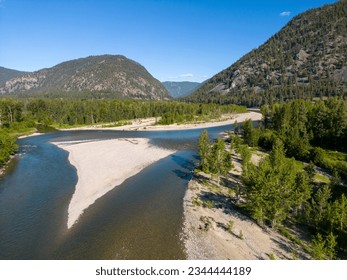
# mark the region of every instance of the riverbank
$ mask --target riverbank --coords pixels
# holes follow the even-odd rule
[[[45,133],[36,132],[32,132],[34,133],[31,133],[23,135],[17,137],[17,139],[21,139],[29,137],[38,136],[43,134]]]
[[[306,259],[309,257],[297,246],[273,230],[265,230],[259,226],[251,219],[239,212],[235,206],[231,202],[229,189],[221,186],[210,184],[206,181],[195,178],[190,181],[184,200],[184,228],[186,255],[188,259],[224,260],[231,259],[235,260],[270,259]]]
[[[183,229],[185,237],[185,246],[188,259],[231,259],[240,260],[263,259],[309,259],[310,257],[300,246],[281,235],[277,230],[265,227],[260,227],[249,215],[242,206],[245,202],[242,196],[242,184],[241,177],[243,168],[240,155],[233,150],[230,151],[232,160],[232,167],[225,176],[215,176],[196,170],[192,179],[189,183],[184,199],[184,225]],[[267,155],[259,152],[251,154],[251,162],[256,165]],[[295,231],[288,229],[294,237],[303,236],[299,230]]]
[[[236,121],[239,123],[243,122],[248,119],[255,121],[262,120],[262,114],[257,112],[249,112],[247,113],[233,114],[229,114],[221,116],[221,118],[208,121],[209,122],[202,122],[182,124],[160,125],[155,125],[157,118],[151,118],[131,120],[130,121],[132,123],[127,125],[114,127],[109,127],[109,125],[104,125],[102,124],[98,125],[86,126],[74,128],[60,129],[64,131],[67,130],[107,130],[130,131],[139,131],[143,130],[148,131],[155,131],[178,130],[182,130],[204,128],[214,127],[218,126],[231,125]]]
[[[11,156],[9,160],[4,164],[0,166],[0,177],[5,174],[8,167],[11,162],[15,157],[16,156]]]
[[[138,173],[143,169],[153,163],[174,153],[174,150],[169,150],[153,146],[149,143],[149,139],[137,138],[125,138],[118,139],[84,142],[54,142],[52,143],[69,152],[69,162],[77,169],[78,181],[68,209],[68,218],[67,227],[71,228],[85,210],[99,198],[123,182],[128,178]]]

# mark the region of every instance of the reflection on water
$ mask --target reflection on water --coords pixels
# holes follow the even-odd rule
[[[198,138],[202,130],[196,130],[153,132],[92,131],[60,132],[22,139],[18,141],[20,148],[20,156],[13,161],[6,174],[0,180],[0,259],[185,259],[182,240],[183,199],[186,187],[197,159],[195,151]],[[99,199],[85,211],[78,222],[68,231],[66,227],[68,206],[77,180],[76,169],[67,161],[68,153],[49,143],[49,141],[76,141],[113,139],[126,137],[143,137],[150,138],[152,144],[165,148],[176,149],[177,153],[161,160],[143,170],[135,176],[130,178]],[[214,136],[230,127],[209,128],[209,133]]]

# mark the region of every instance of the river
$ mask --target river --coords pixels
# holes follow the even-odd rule
[[[183,220],[183,199],[191,173],[198,159],[196,151],[198,138],[202,129],[191,130],[142,132],[136,131],[78,131],[58,132],[25,138],[18,140],[19,147],[19,156],[12,161],[6,173],[0,177],[0,259],[185,259],[182,230]],[[67,229],[67,211],[77,180],[76,169],[69,163],[67,152],[50,143],[50,141],[93,140],[123,138],[127,137],[138,138],[144,137],[151,139],[151,143],[160,147],[176,149],[176,153],[149,166],[136,175],[128,179],[99,199],[85,211],[77,223],[71,229]],[[218,127],[208,128],[209,135],[214,138],[220,133],[231,129],[231,125]]]

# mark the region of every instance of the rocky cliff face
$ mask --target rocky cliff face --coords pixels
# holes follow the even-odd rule
[[[15,77],[21,76],[30,73],[28,72],[19,71],[2,67],[0,67],[0,86],[7,81]]]

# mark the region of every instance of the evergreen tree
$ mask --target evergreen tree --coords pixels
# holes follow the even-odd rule
[[[321,224],[326,221],[327,216],[327,212],[329,205],[329,200],[331,197],[331,192],[330,187],[325,185],[317,191],[312,200],[312,211],[311,215],[312,217],[313,223],[317,229],[318,229]]]
[[[261,224],[268,221],[273,227],[285,220],[292,209],[297,203],[298,195],[296,187],[295,189],[296,172],[292,167],[293,163],[292,160],[285,158],[283,144],[281,141],[277,140],[274,145],[273,149],[268,157],[261,162],[258,167],[250,163],[249,166],[242,176],[245,187],[247,202],[247,206],[251,211],[254,218]]]
[[[210,155],[211,145],[208,134],[207,130],[203,130],[199,138],[198,144],[199,150],[199,154],[201,158],[200,163],[201,170],[204,172],[209,173],[210,169],[210,158],[209,160]]]
[[[313,238],[312,243],[313,246],[312,255],[315,260],[323,260],[326,258],[325,251],[325,242],[323,239],[322,235],[319,233]]]
[[[335,258],[336,252],[337,243],[336,238],[331,231],[327,237],[326,236],[325,245],[325,253],[328,259],[333,260]]]
[[[216,142],[213,146],[211,150],[210,159],[210,169],[211,173],[218,175],[225,175],[230,169],[232,167],[231,162],[231,157],[229,152],[225,151],[225,143],[223,139],[219,138],[218,138]]]
[[[245,144],[246,144],[252,147],[257,146],[259,137],[259,130],[254,128],[252,120],[248,119],[241,125],[242,131],[242,136]]]
[[[233,126],[234,128],[234,132],[237,136],[239,133],[239,125],[236,119]]]

